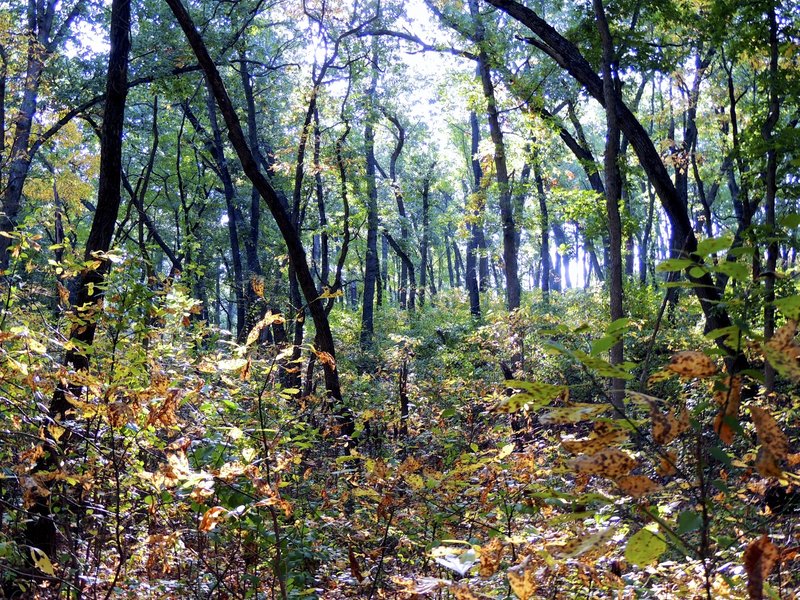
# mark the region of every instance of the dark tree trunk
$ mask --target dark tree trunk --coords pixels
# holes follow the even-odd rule
[[[622,180],[618,162],[620,147],[620,129],[616,111],[614,110],[619,92],[619,86],[614,55],[613,42],[606,18],[602,0],[593,0],[594,10],[602,45],[603,63],[603,90],[606,106],[607,134],[604,159],[606,202],[609,226],[609,254],[610,262],[608,268],[609,280],[610,314],[612,322],[623,318],[623,273],[621,220],[619,206],[622,189]],[[611,401],[617,409],[624,410],[624,380],[617,378],[611,378]],[[623,343],[621,339],[610,348],[610,364],[615,365],[623,363]]]
[[[505,143],[503,138],[494,86],[491,75],[488,55],[484,47],[484,30],[478,12],[477,0],[470,0],[469,4],[475,27],[475,42],[479,45],[478,60],[478,68],[487,107],[487,117],[490,133],[494,148],[495,177],[498,185],[503,244],[503,264],[505,276],[506,305],[509,310],[514,310],[520,307],[521,288],[518,275],[516,233],[506,156]]]
[[[550,257],[549,232],[549,216],[543,180],[541,174],[538,160],[534,158],[533,165],[534,179],[536,187],[540,213],[540,226],[541,244],[540,248],[541,260],[541,288],[544,302],[549,302],[551,270]]]
[[[71,349],[66,352],[64,365],[75,371],[86,371],[89,365],[89,356],[85,349],[91,346],[94,340],[97,324],[96,320],[102,308],[105,278],[111,263],[102,256],[110,249],[120,205],[122,138],[127,91],[128,61],[130,46],[130,0],[113,0],[111,10],[110,50],[106,86],[106,101],[101,132],[101,150],[98,183],[98,200],[84,254],[85,261],[99,260],[99,267],[82,271],[79,277],[76,307],[80,307],[80,323],[75,323],[70,332]],[[48,497],[37,495],[29,511],[30,520],[25,533],[25,545],[41,549],[50,559],[55,559],[56,530]],[[67,398],[81,396],[82,388],[78,383],[60,383],[56,388],[49,407],[49,418],[61,423],[72,406]],[[52,449],[36,468],[43,471],[57,468],[56,452]],[[72,437],[67,431],[57,440],[49,440],[63,454],[68,452]]]
[[[218,105],[227,125],[230,141],[242,164],[245,174],[257,188],[273,216],[287,246],[289,258],[294,267],[303,294],[313,319],[316,331],[315,348],[328,356],[322,362],[325,375],[325,383],[328,396],[333,403],[339,403],[342,399],[338,373],[335,364],[335,348],[329,322],[308,265],[304,248],[290,217],[271,184],[261,172],[255,158],[248,145],[238,117],[220,75],[208,51],[189,14],[179,0],[166,0],[183,31],[209,81]],[[344,407],[337,415],[343,423],[343,432],[348,435],[352,432],[352,416]]]
[[[360,341],[361,350],[368,350],[372,347],[374,335],[374,314],[375,288],[379,269],[377,248],[378,218],[376,176],[376,162],[374,148],[375,103],[378,73],[378,64],[377,42],[373,39],[372,58],[372,71],[370,85],[367,94],[367,114],[364,134],[367,192],[367,233]]]

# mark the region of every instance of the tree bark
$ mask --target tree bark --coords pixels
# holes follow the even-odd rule
[[[84,269],[79,276],[77,299],[75,304],[79,321],[73,324],[70,333],[70,349],[65,353],[64,365],[76,371],[88,370],[89,357],[85,350],[93,344],[97,324],[96,319],[102,308],[105,278],[111,263],[105,256],[110,248],[121,201],[121,179],[122,135],[127,94],[128,60],[130,45],[130,0],[113,0],[111,10],[110,49],[106,85],[106,101],[101,132],[101,150],[98,180],[98,200],[84,254],[84,261],[96,261],[97,267]],[[29,511],[31,518],[25,533],[25,544],[41,550],[51,558],[55,558],[56,530],[48,497],[37,495]],[[81,397],[82,387],[74,383],[60,384],[56,388],[49,407],[49,416],[55,422],[63,422],[72,406],[68,400],[70,396]],[[40,471],[57,469],[58,463],[54,448],[66,453],[72,439],[68,430],[57,440],[50,440],[52,448],[36,467]]]
[[[246,175],[256,187],[270,210],[286,244],[289,258],[295,269],[300,286],[313,319],[316,331],[315,345],[318,352],[325,352],[327,360],[322,360],[327,394],[334,403],[341,401],[341,389],[335,362],[335,347],[328,319],[322,303],[318,298],[317,289],[309,268],[302,242],[293,224],[292,220],[271,184],[261,172],[255,158],[248,145],[238,117],[221,77],[193,21],[180,0],[166,0],[208,79],[221,113],[227,125],[229,139],[241,162]],[[342,419],[349,419],[352,426],[352,416],[340,412]]]

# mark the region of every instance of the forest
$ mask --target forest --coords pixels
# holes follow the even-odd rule
[[[0,0],[0,598],[273,599],[792,599],[800,597],[800,240],[800,3],[789,0],[167,0]]]

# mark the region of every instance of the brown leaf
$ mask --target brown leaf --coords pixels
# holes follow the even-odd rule
[[[762,348],[762,352],[765,358],[779,374],[795,381],[800,381],[800,345],[794,339],[797,332],[797,321],[789,320],[775,332],[773,336]]]
[[[673,355],[670,362],[665,368],[682,377],[693,378],[700,378],[712,376],[717,372],[716,366],[710,357],[699,351],[682,351]]]
[[[562,447],[569,452],[573,454],[593,454],[605,448],[623,443],[628,440],[628,433],[621,429],[606,422],[598,422],[591,433],[587,438],[575,439],[571,440],[567,439],[561,441]]]
[[[677,417],[672,409],[666,414],[662,413],[658,408],[655,402],[649,401],[650,412],[653,428],[653,437],[655,442],[661,445],[667,445],[688,429],[690,425],[689,414],[685,407],[681,411]]]
[[[614,481],[618,485],[622,492],[637,499],[661,489],[661,485],[644,475],[630,475],[618,478]]]
[[[718,435],[723,443],[727,445],[732,444],[734,436],[734,431],[730,425],[724,421],[727,415],[724,411],[720,411],[716,416],[713,423],[714,430]]]
[[[783,475],[783,471],[778,464],[773,454],[763,445],[758,452],[755,464],[757,471],[764,477],[775,478],[779,478]]]
[[[779,559],[780,553],[778,549],[769,539],[765,534],[760,538],[750,543],[744,552],[743,559],[745,570],[748,576],[747,591],[750,600],[761,600],[763,597],[763,585],[766,578],[772,571]]]
[[[207,510],[204,514],[198,527],[199,531],[206,532],[213,530],[221,519],[224,513],[228,512],[226,509],[220,506],[216,506]]]
[[[677,453],[673,450],[668,450],[660,460],[660,464],[657,468],[657,472],[660,476],[665,477],[673,475],[677,472],[676,463],[677,465]]]
[[[480,548],[480,566],[479,575],[482,577],[490,577],[496,573],[506,549],[506,546],[500,538],[493,538],[488,544],[484,545]]]
[[[758,436],[759,442],[778,460],[783,460],[787,457],[789,448],[788,439],[768,410],[755,406],[750,406],[750,410]]]
[[[571,460],[568,465],[577,472],[592,475],[596,475],[614,479],[627,475],[636,465],[636,460],[626,453],[621,450],[613,448],[598,451],[592,455],[581,456]]]
[[[352,576],[360,583],[365,579],[362,573],[354,551],[351,544],[348,549],[348,557],[351,573]]]
[[[528,600],[535,597],[536,590],[535,577],[535,570],[531,555],[528,555],[517,565],[507,570],[507,576],[512,590],[519,600]]]

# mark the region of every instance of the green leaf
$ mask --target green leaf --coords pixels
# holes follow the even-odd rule
[[[609,349],[619,340],[619,336],[615,335],[607,335],[592,341],[591,356],[596,357]]]
[[[698,279],[702,277],[706,274],[706,270],[702,267],[698,266],[692,266],[688,272],[690,277],[698,278]]]
[[[700,529],[702,525],[702,517],[697,511],[682,511],[678,516],[676,534],[681,535]]]
[[[787,319],[800,320],[800,295],[794,295],[792,296],[788,296],[774,301],[775,306]]]
[[[800,227],[800,214],[796,213],[790,213],[780,218],[779,223],[781,227],[788,229],[792,229]]]
[[[741,263],[728,261],[724,261],[714,267],[713,269],[718,272],[727,275],[733,279],[743,281],[749,279],[750,270],[748,266]]]
[[[660,272],[681,271],[696,264],[692,259],[669,259],[662,262],[656,267],[656,271]]]
[[[699,242],[695,253],[700,256],[706,257],[712,254],[718,253],[729,248],[733,242],[733,236],[724,236],[717,238],[711,238],[705,239]]]
[[[625,551],[625,557],[628,562],[641,567],[654,563],[666,551],[667,547],[666,541],[657,535],[657,525],[648,525],[629,538]]]
[[[574,356],[587,367],[597,372],[597,374],[603,377],[610,377],[628,380],[633,379],[633,375],[629,371],[635,367],[635,363],[625,362],[618,365],[612,365],[608,362],[598,357],[589,355],[581,351],[575,351]]]
[[[512,380],[505,380],[508,388],[525,390],[524,392],[516,393],[509,397],[504,398],[495,405],[492,410],[502,413],[508,413],[515,412],[526,406],[535,408],[549,405],[555,399],[560,397],[564,398],[568,396],[569,391],[567,386],[550,384],[539,382],[528,382]]]

